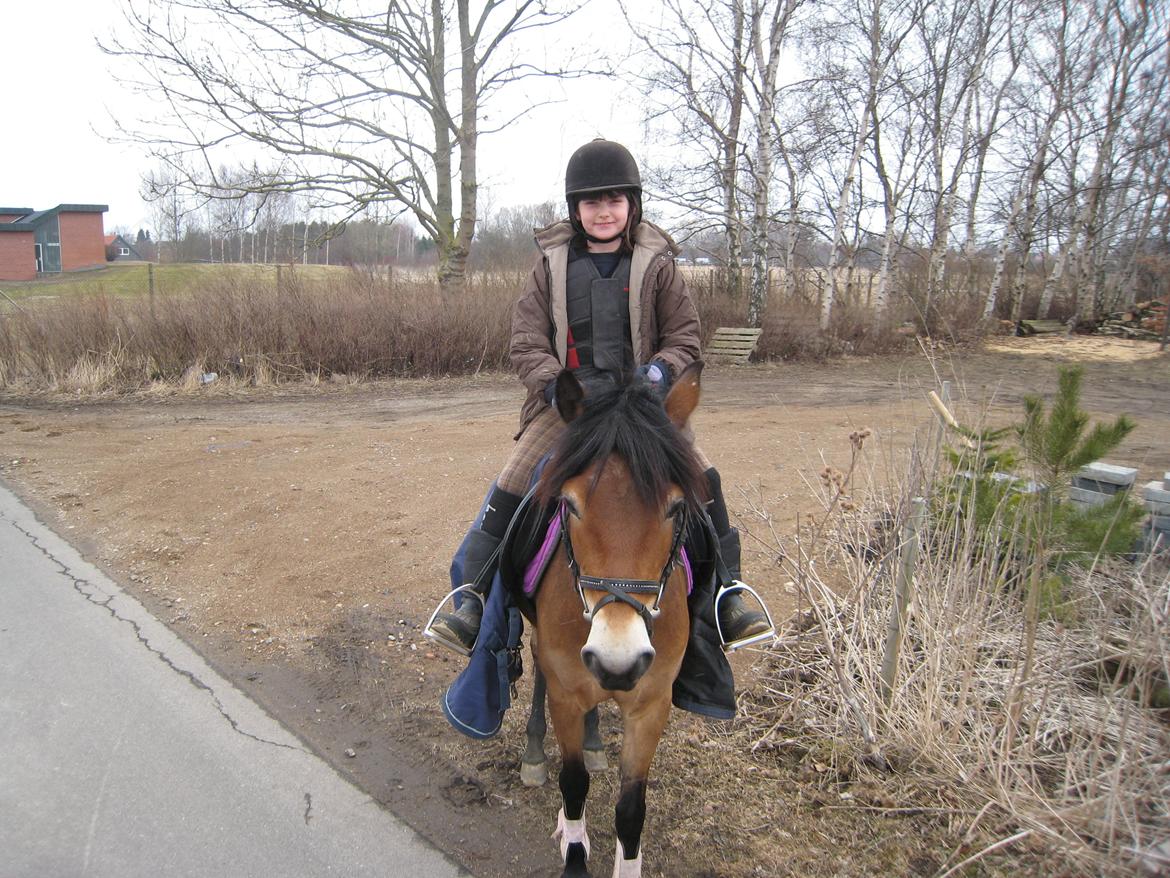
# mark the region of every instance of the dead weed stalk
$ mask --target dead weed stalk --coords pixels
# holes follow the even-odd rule
[[[863,493],[852,485],[868,435],[858,433],[847,470],[825,467],[818,481],[825,514],[799,526],[792,546],[781,546],[763,503],[753,506],[755,540],[769,540],[800,595],[800,612],[757,665],[765,684],[744,702],[752,751],[816,759],[835,779],[847,781],[864,774],[911,797],[928,794],[952,803],[957,820],[979,811],[938,874],[953,875],[981,859],[1025,843],[1074,871],[1128,875],[1137,867],[1160,875],[1170,862],[1170,736],[1164,702],[1170,673],[1170,576],[1164,564],[1099,561],[1069,578],[1060,608],[1038,617],[1028,592],[1045,570],[1019,563],[1028,554],[1027,535],[1007,528],[993,549],[971,514],[941,514],[935,504],[923,530],[909,538],[921,541],[892,686],[884,688],[881,673],[911,498],[939,496],[945,475],[922,466],[938,454],[912,449],[905,482],[886,489],[872,477]]]

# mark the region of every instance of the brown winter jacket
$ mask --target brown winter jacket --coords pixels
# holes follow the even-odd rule
[[[631,263],[630,288],[639,294],[630,298],[630,324],[636,365],[647,363],[653,358],[668,364],[674,377],[700,355],[700,325],[697,311],[673,258],[677,248],[666,232],[645,220],[635,229],[635,247]],[[543,255],[531,274],[514,312],[510,350],[511,363],[529,392],[521,413],[520,434],[546,405],[543,389],[562,370],[567,354],[567,306],[566,283],[569,249],[574,230],[566,219],[536,232],[536,242]]]

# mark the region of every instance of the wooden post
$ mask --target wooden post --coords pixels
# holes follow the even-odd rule
[[[276,286],[275,288],[277,297],[280,297],[282,285],[282,265],[278,263],[276,266]]]
[[[919,535],[924,522],[926,505],[922,496],[911,499],[911,511],[902,529],[900,558],[896,574],[894,599],[886,637],[881,673],[881,694],[884,703],[888,705],[892,698],[896,676],[898,659],[907,615],[914,596],[913,579],[919,544]]]

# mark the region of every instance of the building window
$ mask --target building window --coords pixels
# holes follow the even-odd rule
[[[125,247],[121,247],[119,250],[119,256],[129,256],[130,252],[129,248]]]

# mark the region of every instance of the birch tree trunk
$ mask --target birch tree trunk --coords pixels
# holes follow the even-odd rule
[[[754,191],[752,225],[752,276],[747,321],[750,326],[760,327],[766,308],[769,289],[769,269],[768,265],[770,210],[769,196],[773,172],[773,130],[775,123],[779,64],[787,28],[792,15],[802,0],[784,0],[778,3],[769,21],[764,16],[768,0],[752,0],[751,27],[751,44],[757,80],[758,103],[756,107],[755,129],[757,138],[752,181]]]

